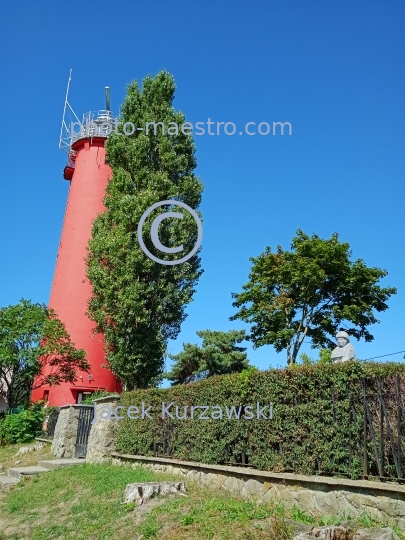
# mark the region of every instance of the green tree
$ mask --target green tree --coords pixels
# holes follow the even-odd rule
[[[172,385],[192,382],[216,375],[229,374],[229,373],[240,372],[249,368],[249,364],[245,348],[236,345],[245,339],[245,330],[234,330],[226,332],[205,330],[196,332],[199,337],[203,339],[201,347],[197,345],[188,343],[183,344],[184,350],[176,355],[168,355],[174,362],[171,371],[165,375],[172,383]]]
[[[202,272],[198,252],[186,262],[176,265],[159,264],[147,257],[140,247],[137,236],[138,223],[146,210],[159,201],[168,200],[181,201],[196,210],[200,203],[203,185],[193,172],[196,166],[194,142],[191,135],[183,133],[184,115],[172,107],[175,85],[172,76],[163,70],[155,77],[148,76],[143,80],[142,91],[136,81],[128,85],[128,92],[121,110],[120,123],[130,122],[141,128],[129,136],[111,134],[106,145],[108,162],[114,174],[108,184],[105,200],[106,211],[98,216],[94,223],[87,261],[87,274],[92,284],[93,294],[89,303],[89,315],[96,324],[96,332],[102,332],[105,338],[107,360],[110,368],[123,382],[127,390],[135,388],[153,386],[163,372],[165,351],[168,339],[177,337],[181,324],[186,317],[185,308],[192,300],[196,284]],[[152,212],[145,222],[143,239],[150,252],[160,259],[172,260],[181,258],[191,251],[197,240],[197,226],[191,215],[181,207],[174,205],[165,205]],[[171,209],[183,213],[183,219],[164,219],[159,226],[159,237],[162,244],[171,247],[183,245],[183,250],[176,254],[166,254],[156,250],[150,238],[151,222],[162,212]]]
[[[9,409],[28,403],[32,390],[46,384],[56,385],[62,382],[74,382],[76,378],[76,370],[88,371],[90,367],[85,358],[85,351],[76,349],[71,341],[64,325],[55,315],[54,311],[41,304],[34,304],[27,300],[22,299],[19,304],[10,306],[0,309],[0,395],[6,399]],[[49,370],[48,375],[44,374],[45,365]]]
[[[323,348],[319,350],[319,354],[318,359],[315,360],[310,357],[307,353],[303,353],[299,356],[301,360],[304,365],[309,365],[317,363],[323,364],[328,363],[332,363],[332,357],[331,359],[332,351],[328,349]]]
[[[233,306],[241,309],[229,320],[240,319],[253,325],[249,337],[255,348],[268,344],[273,344],[277,352],[286,350],[288,364],[295,363],[300,348],[305,338],[311,339],[313,348],[335,348],[332,338],[343,324],[347,333],[358,339],[363,338],[368,342],[374,339],[367,327],[378,322],[374,312],[384,312],[388,307],[386,302],[390,296],[396,293],[396,289],[392,287],[382,287],[377,284],[388,272],[379,268],[368,268],[362,260],[350,261],[351,251],[348,243],[340,242],[336,232],[330,239],[324,240],[315,235],[311,237],[299,230],[291,245],[291,251],[284,251],[279,245],[276,253],[272,253],[269,247],[259,257],[250,259],[253,263],[249,277],[249,282],[243,286],[243,292],[231,295],[235,298]]]

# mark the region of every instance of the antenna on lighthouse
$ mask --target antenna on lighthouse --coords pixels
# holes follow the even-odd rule
[[[64,105],[62,121],[59,144],[59,148],[69,154],[71,149],[71,126],[69,127],[66,121],[66,117],[67,109],[72,113],[78,123],[81,125],[81,123],[78,118],[68,101],[68,96],[70,84],[72,77],[72,69],[70,69]]]
[[[106,105],[106,109],[107,111],[111,111],[110,104],[110,89],[107,85],[105,88]]]

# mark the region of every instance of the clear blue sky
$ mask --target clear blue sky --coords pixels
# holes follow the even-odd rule
[[[405,42],[405,5],[403,0],[312,1],[290,0],[248,2],[222,0],[198,2],[157,0],[153,2],[92,0],[63,2],[16,0],[2,6],[1,59],[1,203],[0,222],[2,264],[0,305],[16,304],[21,297],[48,302],[68,187],[61,175],[67,158],[57,147],[68,69],[73,68],[70,100],[78,115],[104,107],[104,86],[111,86],[112,109],[117,113],[129,82],[165,68],[174,75],[178,88],[174,105],[191,121],[232,121],[239,127],[250,121],[290,121],[294,127],[292,137],[196,136],[198,173],[205,185],[203,199],[204,235],[202,256],[204,273],[178,340],[170,343],[171,352],[179,352],[183,341],[197,342],[195,331],[203,329],[225,330],[245,327],[227,320],[233,313],[231,292],[238,292],[249,276],[249,257],[259,255],[267,245],[288,247],[297,228],[328,238],[335,231],[352,246],[354,257],[390,271],[384,282],[399,289],[374,331],[374,343],[354,342],[359,358],[367,358],[405,349],[404,204],[405,156],[404,150]],[[285,353],[277,355],[271,346],[249,351],[251,362],[261,368],[285,364]]]

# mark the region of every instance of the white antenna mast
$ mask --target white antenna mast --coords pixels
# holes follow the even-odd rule
[[[75,118],[77,122],[81,123],[68,101],[68,95],[70,84],[72,77],[72,69],[70,69],[69,79],[68,80],[66,93],[63,112],[62,123],[61,127],[59,144],[59,148],[69,154],[71,150],[71,133],[68,125],[66,122],[66,112],[68,108]]]

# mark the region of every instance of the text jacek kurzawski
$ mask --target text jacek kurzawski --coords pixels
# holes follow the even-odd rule
[[[268,420],[273,418],[273,403],[262,406],[257,402],[255,406],[249,405],[245,406],[241,405],[237,406],[222,406],[218,405],[210,406],[179,406],[172,402],[168,404],[162,402],[159,412],[159,416],[163,419],[196,420],[220,420],[243,419],[247,420],[256,419]],[[153,406],[147,407],[143,401],[141,406],[133,406],[125,407],[120,405],[112,409],[107,405],[99,405],[98,411],[95,403],[93,424],[99,419],[124,419],[126,415],[130,419],[136,420],[141,419],[152,419],[156,411],[153,411]]]

